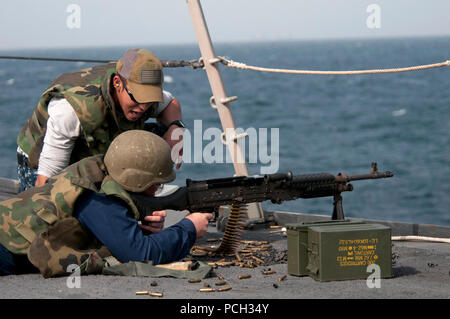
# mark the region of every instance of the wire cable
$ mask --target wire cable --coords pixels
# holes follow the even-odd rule
[[[414,71],[439,67],[450,66],[450,59],[444,62],[432,64],[400,68],[381,69],[363,70],[335,71],[304,70],[277,69],[271,68],[266,68],[246,65],[246,64],[227,59],[223,57],[219,57],[222,63],[228,67],[246,70],[250,70],[264,72],[278,73],[297,74],[320,75],[345,75],[368,74],[393,73],[401,72]]]
[[[106,63],[117,62],[113,60],[91,59],[69,58],[42,57],[36,57],[14,56],[0,56],[0,59],[12,59],[21,60],[44,61],[68,62],[77,62],[100,63]],[[202,62],[198,60],[183,61],[173,60],[161,60],[163,67],[184,67],[188,66],[194,69],[198,68],[202,68],[204,66]]]

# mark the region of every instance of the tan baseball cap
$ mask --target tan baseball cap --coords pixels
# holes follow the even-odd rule
[[[162,90],[163,76],[162,65],[159,59],[150,51],[143,49],[129,49],[117,63],[116,68],[117,72],[124,78],[127,80],[127,86],[136,100],[141,103],[156,102],[163,102],[163,97]]]

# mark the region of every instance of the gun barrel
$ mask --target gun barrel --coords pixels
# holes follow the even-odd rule
[[[389,171],[384,171],[386,172],[375,172],[367,174],[362,174],[349,176],[341,175],[336,176],[336,182],[347,182],[359,180],[376,179],[385,178],[389,178],[394,176],[393,172]]]

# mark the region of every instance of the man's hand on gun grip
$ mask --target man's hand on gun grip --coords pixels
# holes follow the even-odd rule
[[[201,238],[202,237],[206,234],[208,226],[209,220],[213,218],[213,214],[209,213],[193,213],[188,215],[184,218],[186,218],[190,219],[193,223],[196,229],[197,233],[197,238]]]

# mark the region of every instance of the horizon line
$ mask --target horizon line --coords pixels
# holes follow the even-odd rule
[[[348,37],[338,37],[330,38],[326,37],[312,38],[284,39],[268,39],[262,40],[258,39],[244,40],[230,40],[222,41],[218,40],[213,42],[214,45],[251,44],[273,43],[280,42],[286,43],[293,42],[308,42],[331,41],[360,41],[383,40],[408,39],[422,39],[445,38],[450,38],[450,34],[446,35],[422,35],[414,36],[408,35],[378,36],[364,37],[360,36]],[[76,49],[100,49],[113,48],[136,47],[142,47],[155,46],[159,47],[178,46],[187,46],[198,45],[198,42],[191,41],[189,42],[184,42],[165,43],[158,43],[136,44],[115,44],[111,45],[107,44],[99,46],[100,45],[90,45],[92,44],[77,46],[42,46],[16,47],[4,48],[0,47],[0,51],[12,51],[21,50],[25,51],[32,50],[53,50]]]

